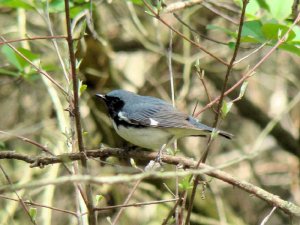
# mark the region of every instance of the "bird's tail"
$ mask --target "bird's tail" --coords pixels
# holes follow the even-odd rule
[[[213,132],[214,128],[213,128],[201,123],[194,118],[193,117],[189,117],[189,122],[193,125],[199,129],[201,129],[203,131],[209,132],[209,133]],[[228,139],[232,139],[233,137],[233,135],[227,132],[221,130],[217,130],[218,135],[219,135],[223,137]]]

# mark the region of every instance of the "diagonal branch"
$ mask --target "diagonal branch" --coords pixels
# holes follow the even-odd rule
[[[221,113],[221,109],[224,97],[224,94],[227,88],[228,80],[229,82],[229,77],[233,68],[235,60],[237,56],[241,40],[242,29],[243,27],[246,9],[248,2],[248,0],[243,0],[242,12],[240,18],[238,33],[234,51],[232,57],[228,66],[227,65],[227,69],[220,98],[217,108],[217,112],[215,116],[215,120],[213,126],[215,128],[217,128],[219,119]],[[196,176],[193,183],[193,188],[192,190],[189,204],[185,223],[187,225],[190,223],[190,217],[193,206],[193,204],[195,197],[197,188],[200,178],[200,176]],[[207,146],[203,154],[197,164],[196,168],[198,168],[202,162],[204,164],[208,156],[208,154],[210,150],[210,146],[213,140],[211,135],[210,135]]]
[[[194,41],[187,37],[182,33],[173,27],[163,19],[160,17],[159,13],[155,12],[155,10],[145,1],[147,0],[142,0],[146,7],[148,8],[155,18],[156,18],[162,23],[170,29],[181,37],[195,46],[210,56],[218,61],[224,65],[228,66],[228,63],[222,59],[218,57],[206,49],[201,45],[195,41]]]

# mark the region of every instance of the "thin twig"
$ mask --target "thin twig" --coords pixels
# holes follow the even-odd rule
[[[132,189],[128,195],[126,199],[123,204],[123,205],[127,205],[133,195],[136,190],[138,186],[141,182],[143,180],[138,180],[134,185]],[[112,225],[115,225],[118,221],[121,216],[122,212],[124,211],[125,207],[121,207],[121,208],[115,217],[112,223]]]
[[[230,74],[234,65],[233,64],[237,56],[240,44],[241,39],[241,35],[243,26],[246,9],[248,2],[248,0],[243,0],[242,12],[240,18],[238,33],[235,48],[233,54],[233,55],[227,68],[222,90],[220,100],[217,107],[217,112],[215,116],[215,120],[213,126],[214,127],[216,128],[218,124],[219,119],[221,112],[222,103],[223,103],[224,94],[226,90]],[[192,210],[197,188],[200,178],[200,176],[196,176],[194,179],[193,183],[193,187],[187,212],[186,221],[185,219],[185,224],[188,225],[190,224],[190,217]],[[210,146],[213,140],[211,135],[210,135],[207,146],[203,154],[197,164],[197,168],[199,167],[201,163],[205,163],[207,157],[210,150]]]
[[[65,94],[67,94],[67,93],[61,85],[55,80],[45,71],[36,66],[33,62],[32,62],[24,55],[12,45],[10,43],[6,43],[9,47],[21,57],[27,62],[39,73],[43,75],[48,79],[57,87]],[[4,43],[5,42],[7,41],[4,37],[0,36],[0,39],[2,39]]]
[[[19,42],[24,41],[38,40],[51,39],[49,40],[54,39],[66,39],[66,36],[62,35],[53,35],[51,36],[37,36],[25,38],[21,38],[12,40],[8,40],[1,42],[0,41],[0,45],[11,43]]]
[[[168,222],[173,215],[175,211],[182,201],[182,197],[184,196],[184,192],[182,192],[178,197],[178,199],[173,207],[169,212],[167,216],[164,220],[162,224],[163,225],[167,225],[168,223]]]
[[[203,70],[199,71],[197,68],[197,73],[200,80],[203,86],[209,102],[210,102],[212,101],[208,91],[207,85],[206,84],[204,78],[205,71]],[[212,110],[216,113],[218,112],[212,107]]]
[[[213,7],[213,6],[208,3],[203,2],[202,5],[208,9],[221,17],[230,22],[236,25],[240,24],[239,23],[231,17],[223,13],[219,10]]]
[[[66,67],[65,62],[64,62],[57,44],[57,42],[55,38],[54,40],[52,40],[53,45],[55,49],[55,51],[58,57],[58,59],[62,68],[64,76],[66,80],[68,87],[70,87],[70,75],[67,70]],[[46,1],[45,14],[45,16],[40,15],[44,18],[46,24],[47,24],[49,31],[52,36],[54,35],[54,33],[51,22],[49,10],[49,6],[50,2],[48,1]],[[64,38],[67,39],[67,36]]]
[[[264,43],[254,50],[245,56],[239,59],[234,62],[234,65],[239,63],[249,57],[255,53],[256,53],[264,47],[268,42],[266,42]]]
[[[37,225],[35,221],[31,216],[28,209],[23,200],[19,195],[16,190],[15,192],[14,190],[15,195],[17,196],[18,200],[20,203],[22,207],[30,219],[31,223]],[[5,171],[1,164],[0,165],[0,169],[5,177],[9,185],[13,185],[13,184],[8,175]]]
[[[270,212],[263,220],[260,224],[261,225],[265,225],[270,218],[273,213],[277,208],[278,207],[273,207],[273,208]]]
[[[148,205],[158,204],[165,203],[173,202],[178,200],[178,198],[176,198],[172,199],[160,200],[154,201],[142,202],[138,203],[126,204],[117,205],[102,207],[97,208],[96,206],[94,209],[96,211],[101,211],[110,210],[118,208],[119,208],[136,207]]]
[[[48,148],[37,142],[28,138],[19,135],[15,135],[4,131],[0,131],[0,135],[1,133],[3,134],[15,137],[23,141],[33,145],[39,148],[44,152],[50,155],[55,157],[56,155],[49,150]],[[19,155],[19,157],[17,152],[16,155],[14,151],[9,151],[8,154],[9,155],[13,157],[14,155],[18,157],[17,159],[30,163],[35,164],[33,163],[37,161],[32,160],[32,157],[29,157],[25,155]],[[82,189],[78,184],[77,187],[82,196],[85,203],[87,203],[87,199],[86,199]],[[73,174],[72,172],[63,161],[62,163],[63,167],[66,169],[69,174]],[[0,158],[1,160],[1,156]]]
[[[242,76],[240,80],[238,81],[230,88],[224,93],[224,96],[226,96],[234,90],[239,86],[246,80],[252,76],[257,68],[263,64],[272,54],[282,43],[284,43],[289,34],[292,30],[295,25],[300,21],[300,13],[299,13],[293,24],[292,24],[283,36],[277,42],[263,58],[257,63],[246,73]],[[220,100],[221,96],[219,96],[209,103],[199,111],[195,114],[195,117],[199,116],[202,112],[209,108]]]
[[[148,8],[155,18],[156,18],[160,21],[166,26],[181,37],[189,42],[195,46],[200,49],[207,54],[221,63],[227,66],[228,64],[227,62],[220,58],[215,55],[209,51],[204,48],[203,46],[187,37],[182,33],[174,28],[168,23],[163,19],[162,19],[158,13],[156,13],[148,3],[146,0],[142,0],[146,7]]]
[[[30,201],[25,201],[23,202],[27,205],[39,207],[44,208],[51,209],[51,210],[63,213],[69,214],[74,216],[77,217],[77,214],[76,213],[71,211],[58,208],[54,207],[41,204]],[[9,200],[14,201],[18,201],[20,200],[16,199],[6,196],[2,195],[0,195],[0,198]]]
[[[205,0],[187,0],[185,1],[175,2],[170,4],[163,8],[162,13],[173,13],[177,11],[191,7],[198,4],[202,3]]]
[[[19,139],[23,141],[33,145],[37,147],[43,151],[44,152],[52,156],[54,156],[56,155],[52,153],[48,148],[41,144],[35,141],[25,137],[18,135],[13,134],[3,131],[0,130],[0,134],[2,134],[14,137]]]
[[[207,36],[200,33],[195,29],[190,26],[190,25],[185,22],[175,13],[173,14],[175,18],[192,32],[196,35],[197,35],[203,38],[204,39],[214,42],[218,44],[220,44],[228,46],[228,43],[223,42],[219,41]]]
[[[73,87],[73,100],[71,97],[70,102],[71,114],[70,112],[71,118],[73,115],[75,119],[75,123],[77,138],[78,147],[80,152],[83,153],[85,152],[83,141],[82,132],[81,121],[79,106],[78,82],[76,71],[76,62],[74,50],[73,45],[72,33],[71,28],[70,15],[69,0],[65,0],[65,14],[67,30],[67,40],[69,52],[71,70],[71,74]],[[93,202],[92,191],[91,187],[89,183],[86,184],[87,206],[89,214],[88,215],[89,225],[95,225],[97,222],[96,214],[93,210]],[[87,160],[84,154],[82,154],[81,161],[83,168],[83,173],[88,175]]]

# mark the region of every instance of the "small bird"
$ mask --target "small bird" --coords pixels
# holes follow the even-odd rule
[[[134,145],[149,149],[160,149],[167,145],[176,139],[188,136],[200,136],[204,137],[210,134],[214,129],[199,122],[195,118],[177,110],[169,103],[158,98],[147,96],[143,96],[124,90],[114,90],[105,95],[97,94],[95,95],[103,100],[107,106],[109,115],[112,120],[113,126],[116,131],[121,137]],[[224,131],[218,130],[217,133],[222,136],[228,139],[231,139],[233,135]]]

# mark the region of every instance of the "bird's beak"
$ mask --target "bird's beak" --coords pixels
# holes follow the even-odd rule
[[[100,94],[96,94],[95,96],[103,100],[107,100],[106,99],[105,95]]]

